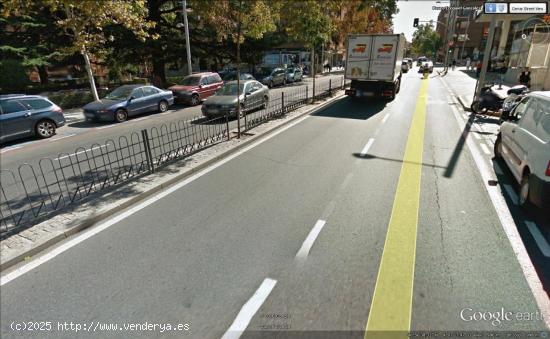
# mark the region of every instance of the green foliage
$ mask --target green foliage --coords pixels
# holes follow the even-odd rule
[[[293,38],[306,44],[306,46],[311,48],[328,41],[332,32],[334,27],[329,14],[322,2],[315,0],[304,0],[294,3],[293,11],[285,11],[286,15],[284,18],[287,24],[286,29],[287,33]]]
[[[25,71],[25,68],[20,60],[9,59],[5,59],[0,61],[0,87],[2,90],[2,92],[15,92],[19,91],[24,90],[25,86],[29,83],[28,77]]]
[[[434,56],[437,51],[442,45],[443,41],[437,32],[433,30],[432,26],[428,24],[423,25],[419,25],[417,29],[413,34],[412,47],[412,52],[418,55],[425,55],[430,57]]]

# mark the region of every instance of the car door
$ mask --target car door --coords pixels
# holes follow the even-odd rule
[[[263,105],[263,97],[261,89],[264,87],[258,82],[253,82],[252,85],[253,96],[255,105],[255,108],[260,107]]]
[[[0,109],[1,113],[0,118],[0,139],[3,140],[11,139],[16,137],[28,135],[32,134],[34,126],[31,117],[30,119],[31,114],[30,110],[18,100],[14,99],[9,99],[0,101]]]
[[[144,97],[143,97],[145,105],[144,110],[144,112],[156,111],[158,109],[158,105],[160,101],[159,94],[157,90],[155,88],[147,86],[142,88]]]
[[[141,88],[136,88],[132,91],[131,96],[132,99],[129,102],[127,106],[128,114],[130,116],[142,113],[146,110],[147,105],[142,88],[140,87]]]
[[[525,97],[518,105],[512,114],[517,118],[516,122],[507,124],[505,128],[501,129],[503,157],[509,168],[514,176],[519,182],[521,179],[522,164],[525,156],[525,146],[521,145],[520,139],[524,139],[524,135],[523,130],[531,124],[532,116],[529,114],[532,110],[533,99],[530,97]]]
[[[199,87],[198,92],[200,100],[204,100],[209,97],[208,77],[209,76],[203,76],[200,81],[199,83]]]

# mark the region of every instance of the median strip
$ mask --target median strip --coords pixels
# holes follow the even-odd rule
[[[416,244],[422,165],[422,160],[428,80],[424,80],[421,86],[409,133],[392,211],[383,252],[366,329],[365,338],[378,337],[379,331],[390,331],[387,337],[396,337],[398,332],[405,338],[410,328]]]

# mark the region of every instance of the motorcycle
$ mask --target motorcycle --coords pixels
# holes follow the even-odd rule
[[[524,93],[528,90],[526,86],[522,85],[515,86],[511,88],[505,94],[501,91],[502,87],[496,88],[495,88],[494,84],[482,87],[479,99],[474,101],[471,105],[471,111],[476,114],[485,113],[489,111],[497,112],[502,109],[505,100],[508,96],[512,94],[517,95]]]
[[[502,107],[500,111],[500,115],[499,124],[506,120],[510,120],[511,118],[510,114],[522,99],[526,96],[529,91],[527,87],[523,85],[519,85],[513,87],[507,92],[508,96],[504,101]]]

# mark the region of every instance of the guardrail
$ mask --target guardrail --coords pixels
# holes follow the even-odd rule
[[[55,158],[44,157],[33,165],[26,163],[18,166],[16,170],[0,169],[0,238],[2,239],[27,228],[87,198],[104,193],[110,188],[121,186],[130,181],[154,172],[169,163],[186,157],[210,146],[230,139],[230,117],[226,115],[212,119],[201,117],[164,124],[125,135],[99,143],[92,144],[89,148],[79,147],[72,153],[64,153]],[[310,102],[313,91],[308,85],[290,93],[283,93],[279,96],[270,99],[267,105],[259,109],[249,108],[259,106],[252,102],[245,104],[244,131],[249,130],[269,120],[281,117],[288,112],[295,110]],[[343,78],[333,82],[330,78],[329,81],[316,84],[315,99],[331,96],[336,91],[343,88],[344,84]]]

